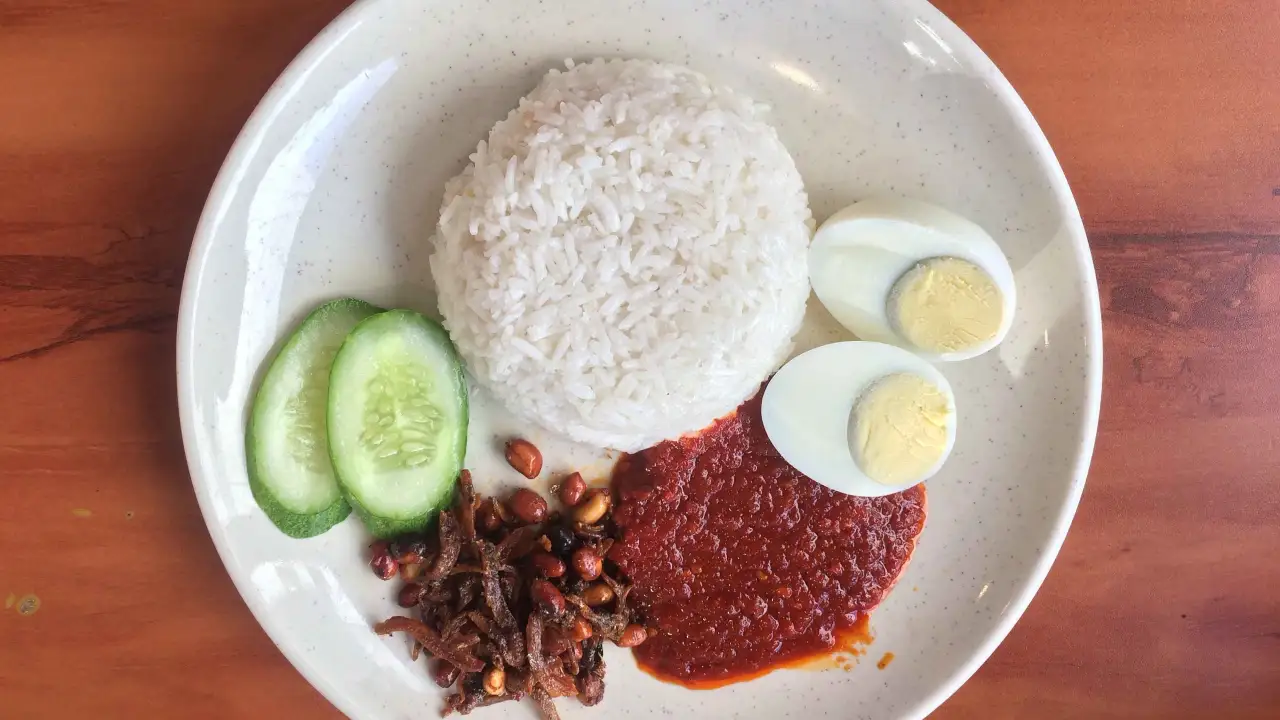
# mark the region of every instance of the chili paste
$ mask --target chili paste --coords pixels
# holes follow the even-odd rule
[[[769,441],[760,420],[760,394],[696,436],[665,442],[619,460],[612,479],[620,502],[613,516],[622,533],[609,556],[634,584],[630,599],[645,612],[656,633],[634,651],[641,666],[658,677],[694,687],[713,687],[750,678],[845,648],[850,637],[865,628],[865,615],[884,599],[908,561],[925,519],[925,494],[922,485],[881,499],[847,496],[820,485],[786,464]]]

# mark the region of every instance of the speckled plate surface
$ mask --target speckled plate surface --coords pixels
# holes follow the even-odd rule
[[[441,701],[422,664],[411,664],[403,639],[374,637],[369,624],[396,612],[392,585],[376,581],[364,563],[365,534],[354,517],[320,538],[295,542],[278,533],[254,505],[244,472],[243,435],[246,407],[262,363],[289,328],[319,301],[341,295],[432,311],[434,303],[425,261],[444,180],[460,170],[479,139],[545,71],[567,57],[640,56],[687,64],[774,106],[773,120],[801,169],[818,219],[856,198],[885,193],[907,194],[945,206],[984,225],[1008,255],[1017,279],[1018,316],[1004,345],[981,358],[941,367],[956,391],[961,423],[955,452],[944,471],[929,482],[930,515],[916,554],[899,585],[870,621],[875,640],[849,670],[788,670],[719,690],[694,692],[640,674],[628,654],[611,647],[607,700],[595,710],[561,702],[565,717],[644,717],[895,718],[927,715],[976,670],[1024,610],[1057,553],[1078,502],[1092,448],[1100,397],[1101,335],[1095,279],[1080,219],[1058,163],[1029,113],[990,61],[942,15],[920,0],[804,0],[793,2],[717,2],[713,0],[363,0],[323,31],[274,86],[240,136],[209,198],[188,266],[180,316],[178,365],[181,420],[195,489],[216,546],[249,607],[288,659],[342,711],[356,718],[431,718]],[[468,464],[496,485],[517,483],[495,452],[494,437],[520,429],[482,394],[476,394]],[[609,458],[535,433],[553,471],[581,466],[602,477]],[[813,302],[798,350],[845,336]],[[532,707],[510,704],[480,711],[479,717],[533,717]],[[897,656],[883,671],[875,666],[887,651]]]

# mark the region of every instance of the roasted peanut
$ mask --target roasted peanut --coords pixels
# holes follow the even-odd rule
[[[386,542],[378,541],[371,546],[372,553],[370,565],[376,575],[383,580],[388,580],[396,575],[398,568],[398,563],[391,554]]]
[[[511,512],[522,522],[526,524],[534,524],[543,522],[547,515],[547,503],[539,494],[526,488],[520,488],[510,497],[507,504]]]
[[[588,606],[593,607],[601,606],[613,601],[615,595],[613,591],[607,584],[598,582],[587,587],[582,596],[584,601]]]
[[[633,648],[643,643],[648,637],[646,630],[641,625],[631,624],[626,627],[619,638],[616,643],[619,647],[628,648]]]
[[[603,489],[596,489],[589,492],[572,511],[573,518],[578,522],[588,525],[592,525],[602,520],[608,511],[611,503],[608,491]]]
[[[481,504],[476,513],[476,525],[481,532],[489,533],[493,533],[502,527],[503,524],[500,511],[497,507],[498,500],[492,498],[488,501]]]
[[[593,631],[591,625],[585,618],[579,616],[574,619],[571,629],[572,639],[576,642],[580,642],[593,636]]]
[[[508,441],[505,446],[505,456],[511,467],[529,479],[535,479],[541,472],[543,460],[540,451],[531,443],[524,439],[516,438]]]
[[[530,561],[534,568],[545,577],[550,578],[558,578],[563,576],[566,571],[566,565],[561,559],[549,553],[540,551],[530,554]]]
[[[580,473],[574,472],[562,482],[558,491],[558,496],[564,505],[570,508],[575,507],[582,499],[587,490],[587,484]]]
[[[483,682],[484,689],[487,694],[493,696],[500,695],[505,692],[505,672],[503,668],[499,666],[494,666],[487,670],[484,675]]]
[[[576,574],[584,580],[591,581],[597,579],[601,575],[603,559],[597,551],[590,547],[580,547],[572,553],[572,565]]]
[[[551,583],[542,579],[534,579],[530,585],[530,598],[538,605],[557,615],[565,611],[565,600],[563,594]]]
[[[402,580],[411,580],[417,577],[421,574],[423,567],[421,563],[401,563],[399,567],[399,573]]]

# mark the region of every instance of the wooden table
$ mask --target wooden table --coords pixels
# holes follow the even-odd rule
[[[1280,717],[1280,278],[1280,4],[1273,0],[945,0],[939,3],[1000,65],[1041,122],[1065,167],[1085,216],[1102,288],[1107,357],[1102,422],[1088,489],[1064,551],[1026,616],[982,670],[937,715],[941,717]],[[222,570],[197,510],[182,453],[174,398],[174,325],[184,261],[203,199],[235,134],[275,75],[348,0],[0,0],[0,600],[34,593],[43,603],[34,615],[0,612],[0,718],[133,718],[332,717],[338,715],[288,664],[251,617]]]

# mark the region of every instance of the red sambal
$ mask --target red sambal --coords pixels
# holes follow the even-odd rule
[[[612,479],[620,501],[613,517],[623,534],[609,555],[634,584],[631,597],[659,632],[634,651],[642,667],[660,677],[694,687],[712,687],[755,677],[774,668],[829,654],[859,630],[860,620],[884,598],[907,563],[925,519],[925,494],[922,486],[882,498],[851,497],[825,488],[785,463],[768,440],[761,421],[760,394],[695,437],[665,442],[620,460]]]

